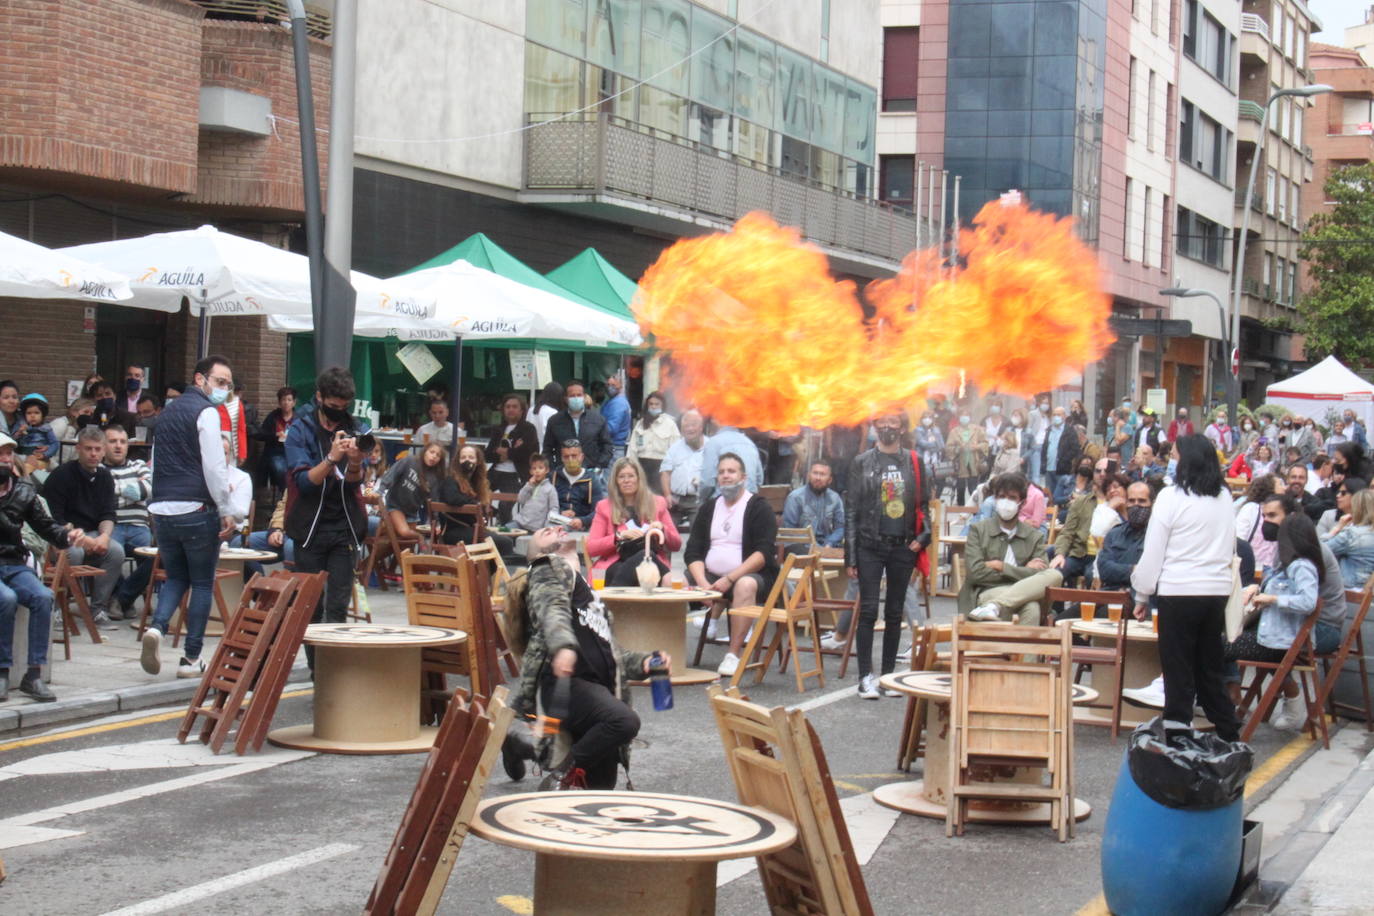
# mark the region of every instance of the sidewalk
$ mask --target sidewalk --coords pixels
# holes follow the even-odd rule
[[[158,676],[146,675],[141,666],[141,645],[128,621],[119,621],[114,629],[101,630],[102,644],[93,644],[85,633],[72,639],[72,658],[65,661],[61,645],[51,646],[51,688],[59,699],[52,703],[35,703],[12,686],[9,701],[0,704],[0,735],[87,717],[182,703],[190,700],[199,681],[192,679],[177,679],[175,674],[182,647],[173,648],[171,638],[164,639],[161,646],[162,671]],[[369,588],[367,595],[374,622],[394,624],[406,623],[405,602],[399,588],[385,592]],[[291,675],[291,682],[309,680],[302,651]],[[201,657],[210,659],[219,640],[207,637]]]

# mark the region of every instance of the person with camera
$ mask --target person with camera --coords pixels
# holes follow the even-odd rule
[[[327,572],[325,600],[316,610],[311,622],[344,623],[353,588],[356,558],[367,533],[368,519],[362,493],[365,458],[376,444],[365,423],[356,420],[348,410],[356,392],[350,371],[338,366],[325,369],[317,378],[315,402],[298,408],[286,439],[288,497],[284,534],[294,543],[296,571],[310,573]],[[312,666],[314,653],[307,653]]]

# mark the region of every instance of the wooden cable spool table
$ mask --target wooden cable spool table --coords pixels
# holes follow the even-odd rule
[[[1157,646],[1158,636],[1151,623],[1129,620],[1126,632],[1127,640],[1123,658],[1123,688],[1147,687],[1161,672]],[[1116,692],[1115,678],[1104,677],[1099,706],[1075,710],[1075,721],[1093,724],[1110,724],[1110,716]],[[1065,618],[1059,625],[1070,624],[1073,633],[1090,638],[1107,639],[1116,637],[1118,623],[1102,618],[1086,621],[1079,618]],[[1124,726],[1134,726],[1152,719],[1158,711],[1123,702],[1121,706],[1121,721]]]
[[[278,557],[276,553],[251,549],[221,546],[216,568],[235,571],[236,575],[215,580],[223,599],[226,613],[232,616],[241,603],[244,584],[244,567],[247,562],[278,562]],[[204,635],[208,637],[221,637],[228,621],[221,622],[213,616],[216,607],[212,604],[212,615],[208,621]],[[134,550],[136,556],[149,558],[158,556],[158,547],[141,547]]]
[[[926,698],[927,714],[923,779],[886,784],[873,791],[874,800],[887,807],[924,817],[945,820],[950,781],[949,766],[949,743],[951,686],[952,676],[949,672],[929,671],[912,671],[885,675],[879,680],[882,686],[909,696]],[[968,822],[1027,825],[1050,824],[1049,804],[994,800],[976,800],[969,803]],[[1043,781],[1043,769],[1036,767],[995,767],[987,774],[991,782],[1024,782],[1038,784]],[[1087,703],[1097,698],[1097,691],[1076,684],[1072,686],[1074,704]],[[1074,819],[1080,821],[1090,816],[1092,806],[1080,799],[1074,799]]]
[[[309,625],[304,642],[315,647],[314,723],[273,730],[267,739],[277,746],[331,753],[354,754],[420,753],[428,750],[433,744],[437,728],[420,726],[421,675],[421,650],[426,647],[462,643],[468,636],[461,630],[429,626],[329,623]]]
[[[533,912],[539,916],[588,916],[619,912],[646,912],[661,916],[709,916],[715,912],[717,861],[761,855],[788,847],[797,839],[794,824],[768,811],[712,799],[653,793],[592,791],[526,793],[488,800],[479,806],[470,828],[472,833],[490,842],[536,852]]]
[[[615,616],[614,628],[617,640],[621,646],[643,652],[666,650],[672,657],[670,680],[674,686],[705,684],[719,680],[718,672],[687,667],[685,659],[689,656],[686,633],[686,621],[690,601],[710,602],[722,596],[719,592],[705,589],[658,587],[647,593],[640,587],[604,587],[595,593]]]

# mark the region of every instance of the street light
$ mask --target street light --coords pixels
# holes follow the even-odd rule
[[[1264,106],[1255,152],[1251,160],[1246,188],[1239,239],[1233,269],[1233,280],[1231,324],[1231,340],[1237,352],[1231,357],[1236,367],[1233,389],[1237,399],[1239,394],[1238,355],[1240,332],[1241,297],[1245,253],[1254,188],[1255,170],[1266,140],[1266,133],[1269,114],[1274,102],[1283,97],[1293,97],[1306,98],[1333,91],[1333,86],[1325,84],[1315,84],[1307,86],[1278,90],[1270,96]],[[1234,411],[1234,400],[1231,406]]]
[[[1223,348],[1227,361],[1234,359],[1230,337],[1228,333],[1225,306],[1216,294],[1208,290],[1176,286],[1158,290],[1161,296],[1181,298],[1207,297],[1213,300],[1218,309]],[[1237,405],[1239,383],[1238,378],[1231,378],[1231,368],[1228,364],[1226,372],[1227,417],[1234,422],[1238,422]]]

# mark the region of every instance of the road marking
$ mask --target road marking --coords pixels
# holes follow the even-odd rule
[[[242,758],[232,755],[217,755],[207,746],[195,741],[183,744],[174,737],[132,743],[89,747],[76,750],[45,753],[0,768],[0,782],[28,775],[51,775],[170,768],[232,765],[242,762]],[[267,753],[275,754],[275,748]]]
[[[835,702],[847,698],[857,698],[856,685],[848,685],[819,695],[790,707],[787,709],[806,712]]]
[[[496,903],[513,913],[529,916],[534,913],[533,902],[531,898],[520,895],[502,895],[495,898]]]
[[[358,849],[354,844],[334,843],[185,888],[181,890],[106,913],[105,916],[144,916],[176,910],[218,894],[330,859]]]
[[[181,708],[175,711],[81,727],[69,730],[0,743],[0,752],[26,747],[35,746],[62,740],[107,732],[115,730],[177,719],[185,716],[185,709]],[[280,698],[287,699],[313,693],[313,687],[283,693]]]
[[[1244,795],[1247,799],[1262,789],[1269,782],[1277,776],[1312,745],[1311,738],[1304,732],[1300,733],[1257,768],[1252,771],[1247,781]],[[1109,916],[1110,912],[1106,904],[1104,895],[1100,894],[1079,910],[1075,916]]]
[[[52,840],[84,835],[84,831],[74,831],[34,826],[0,825],[0,850],[33,844]]]

